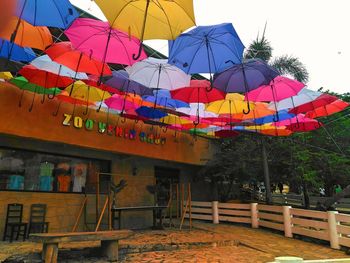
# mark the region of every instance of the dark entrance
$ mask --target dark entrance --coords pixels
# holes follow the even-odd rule
[[[173,192],[174,195],[174,189],[176,186],[176,184],[179,184],[179,180],[180,170],[171,168],[155,166],[155,172],[156,184],[158,191],[157,190],[156,200],[159,205],[167,205],[169,201],[170,197],[170,189],[172,186]]]

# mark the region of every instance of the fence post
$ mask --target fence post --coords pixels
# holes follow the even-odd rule
[[[251,203],[251,224],[252,228],[256,228],[260,227],[258,225],[258,203]]]
[[[285,237],[287,237],[292,238],[293,236],[292,229],[291,216],[290,212],[291,206],[283,206],[283,215],[284,229]]]
[[[219,224],[219,214],[218,205],[218,201],[212,201],[212,214],[213,224]]]
[[[340,249],[339,242],[339,237],[337,229],[337,225],[339,224],[336,219],[336,214],[338,214],[338,212],[336,211],[328,211],[327,214],[328,214],[328,218],[329,234],[330,244],[331,248],[336,249]]]

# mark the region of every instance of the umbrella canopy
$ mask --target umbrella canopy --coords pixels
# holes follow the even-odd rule
[[[281,126],[285,126],[290,130],[296,132],[304,132],[311,131],[317,129],[321,127],[321,123],[314,119],[308,118],[303,114],[298,114],[298,115],[292,118],[281,121],[275,123],[275,126],[279,127]]]
[[[60,64],[64,65],[77,72],[85,72],[89,74],[100,76],[101,74],[106,75],[111,75],[112,73],[108,65],[90,57],[82,52],[74,49],[70,42],[60,42],[54,44],[49,48],[45,51],[52,60]]]
[[[61,102],[65,102],[70,104],[77,105],[94,106],[95,104],[93,102],[85,100],[78,99],[70,96],[68,91],[63,90],[59,95],[55,96],[55,99],[59,100]]]
[[[112,26],[112,27],[120,29],[129,34],[135,36],[143,42],[144,39],[175,39],[176,37],[187,29],[195,25],[195,21],[193,4],[193,0],[174,0],[170,1],[166,0],[159,0],[155,1],[151,0],[122,1],[106,0],[96,0],[96,2]],[[133,57],[135,60],[139,58],[141,54],[141,50],[142,46],[140,45],[139,53]]]
[[[206,111],[206,109],[205,104],[201,103],[190,103],[189,106],[191,107],[182,108],[178,108],[177,111],[185,114],[186,115],[187,115],[193,120],[198,117],[201,118],[214,118],[218,116],[218,115],[212,112]]]
[[[251,59],[239,64],[232,66],[226,70],[214,76],[214,81],[213,85],[214,87],[227,93],[230,92],[236,92],[243,93],[251,91],[258,88],[263,85],[268,84],[275,78],[279,75],[279,72],[260,59]]]
[[[175,99],[181,100],[189,103],[193,103],[197,102],[202,103],[209,103],[214,101],[221,100],[225,98],[225,93],[216,89],[211,89],[209,92],[208,88],[210,87],[210,82],[206,80],[191,80],[190,85],[190,87],[186,87],[174,90],[171,91],[171,96]]]
[[[92,86],[90,86],[85,83],[81,81],[77,81],[70,85],[64,91],[68,92],[70,97],[84,101],[91,102],[95,102],[104,100],[110,98],[111,96],[110,94]]]
[[[215,73],[220,72],[231,66],[226,61],[231,61],[236,64],[242,61],[244,46],[231,23],[224,23],[219,25],[207,26],[199,26],[188,32],[182,34],[173,41],[169,41],[169,63],[174,64],[188,74],[201,73]]]
[[[278,76],[269,83],[271,84],[261,86],[257,89],[253,90],[246,94],[246,99],[254,101],[266,101],[268,102],[273,101],[277,102],[295,95],[299,93],[305,86],[304,84],[298,81],[287,78],[288,77]]]
[[[136,37],[130,36],[125,32],[112,28],[108,22],[99,21],[94,19],[84,18],[79,18],[73,22],[73,23],[65,32],[65,33],[72,43],[75,48],[99,60],[104,62],[128,65],[131,65],[138,61],[147,58],[146,53],[142,50],[140,57],[136,60],[134,60],[131,55],[137,53],[140,45],[140,41]]]
[[[79,17],[79,13],[68,0],[17,0],[16,15],[22,19],[35,26],[45,26],[63,28],[67,28],[75,19]]]
[[[169,96],[160,96],[158,93],[158,96],[143,96],[144,101],[151,102],[157,104],[157,105],[162,107],[175,109],[178,108],[184,107],[188,107],[190,106],[186,103],[180,100],[177,100],[173,99]]]
[[[25,77],[28,81],[37,85],[42,86],[46,88],[57,87],[66,87],[74,82],[71,78],[63,76],[57,75],[53,73],[43,70],[37,68],[32,65],[25,65],[18,73]]]
[[[31,48],[26,47],[22,47],[3,39],[0,39],[0,57],[1,57],[16,61],[29,62],[36,58],[36,56],[34,52]]]
[[[14,85],[23,90],[26,90],[40,94],[49,94],[53,95],[60,94],[61,92],[61,90],[57,88],[50,88],[48,89],[38,85],[31,83],[29,83],[27,79],[25,77],[21,76],[19,77],[17,77],[10,80],[10,83],[14,84]]]
[[[71,84],[73,83],[73,79],[55,74],[50,72],[38,69],[32,65],[25,65],[18,73],[25,77],[28,81],[35,84],[46,88],[59,87],[66,87]]]
[[[315,109],[306,113],[305,116],[309,118],[315,118],[328,116],[334,114],[343,110],[349,106],[350,104],[341,100],[337,100],[327,105],[322,106]]]
[[[229,93],[231,94],[227,94],[224,100],[221,100],[210,103],[207,105],[206,110],[218,114],[241,114],[247,107],[247,103],[249,103],[250,109],[254,109],[254,103],[252,103],[244,101],[244,96],[241,95],[236,93]]]
[[[120,70],[118,71],[113,71],[112,74],[112,78],[106,81],[106,84],[117,89],[124,92],[133,93],[137,94],[141,96],[146,95],[153,95],[153,93],[152,89],[148,88],[145,86],[135,81],[129,79],[129,74],[124,70]]]
[[[7,71],[3,72],[0,72],[0,79],[3,80],[9,80],[13,78],[13,74],[12,76],[11,72],[6,72]]]
[[[306,88],[303,88],[298,94],[289,98],[287,98],[278,102],[272,102],[269,104],[269,108],[272,109],[277,109],[278,111],[283,110],[294,108],[303,104],[313,101],[323,94],[320,92],[310,90]]]
[[[232,130],[218,130],[220,131],[215,131],[215,136],[221,138],[231,138],[239,135],[240,134],[236,131]]]
[[[268,104],[267,103],[257,102],[255,104],[255,108],[252,110],[247,114],[237,114],[233,115],[233,118],[236,119],[243,120],[247,120],[252,119],[252,120],[264,117],[270,115],[274,114],[276,112],[273,110],[268,108]]]
[[[163,111],[150,107],[144,106],[139,107],[141,108],[136,109],[136,112],[139,116],[151,119],[159,119],[164,117],[168,115],[168,114]]]
[[[276,121],[275,115],[269,115],[261,118],[257,118],[252,121],[257,124],[262,124],[271,123]],[[284,110],[277,112],[278,116],[279,116],[278,120],[281,121],[292,118],[296,115],[294,114],[288,113],[288,111]]]
[[[28,47],[35,48],[40,50],[44,50],[53,43],[52,37],[50,32],[47,27],[36,27],[16,17],[13,17],[6,27],[0,33],[0,38],[8,40],[20,46],[24,47]]]
[[[126,70],[128,73],[130,79],[140,83],[149,88],[162,89],[172,90],[177,88],[189,86],[191,76],[187,74],[178,68],[172,65],[168,64],[166,59],[158,59],[151,57],[136,63],[130,67],[127,67]]]
[[[131,96],[128,98],[126,98],[117,94],[114,94],[109,98],[105,100],[105,103],[109,108],[123,112],[124,111],[128,112],[128,111],[137,109],[140,105],[139,104],[140,101],[133,101]]]
[[[63,76],[76,79],[88,79],[88,77],[86,73],[80,72],[76,72],[69,68],[63,65],[57,63],[51,60],[51,59],[48,55],[44,55],[39,57],[38,57],[31,62],[30,64],[37,68],[41,70],[47,71],[57,75]]]
[[[337,100],[338,98],[334,96],[327,94],[322,94],[322,95],[318,97],[314,100],[310,102],[303,104],[293,108],[294,109],[289,110],[289,112],[294,114],[305,113],[311,111],[312,111],[317,108],[327,105]]]

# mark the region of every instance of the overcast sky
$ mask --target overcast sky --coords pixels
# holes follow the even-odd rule
[[[197,25],[210,25],[231,21],[246,47],[257,36],[258,32],[262,33],[266,20],[267,24],[266,36],[274,48],[273,56],[288,54],[296,56],[305,64],[310,74],[309,88],[316,90],[320,87],[341,93],[350,92],[350,65],[350,0],[246,0],[242,1],[234,0],[194,0],[196,20]],[[103,15],[92,0],[71,0],[72,3],[90,12],[103,20]],[[167,55],[167,41],[147,41],[146,43],[161,52]]]

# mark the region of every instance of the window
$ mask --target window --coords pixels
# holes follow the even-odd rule
[[[5,149],[0,148],[0,190],[32,191],[55,192],[95,192],[98,172],[104,172],[108,173],[110,165],[108,161],[96,160],[49,154],[21,150]]]

